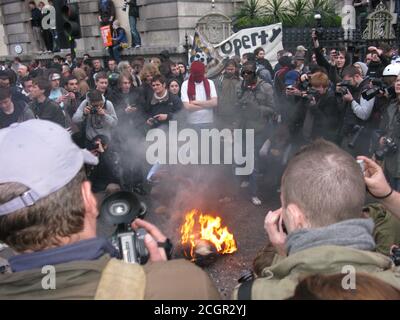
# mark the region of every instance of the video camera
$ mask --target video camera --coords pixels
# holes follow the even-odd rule
[[[119,258],[128,263],[134,263],[145,264],[149,258],[149,253],[144,242],[144,238],[147,233],[145,229],[140,228],[134,231],[131,227],[131,222],[137,218],[142,218],[146,214],[147,208],[145,204],[139,201],[137,197],[133,193],[126,191],[120,191],[110,195],[103,200],[100,211],[102,215],[109,224],[117,226],[116,230],[111,237],[111,244],[115,247],[119,254]]]
[[[316,24],[315,30],[315,34],[317,38],[317,39],[321,40],[323,36],[324,30],[322,26],[322,17],[320,13],[316,13],[314,16],[314,17]]]
[[[393,138],[387,137],[383,137],[383,146],[381,147],[374,153],[375,157],[378,161],[382,161],[386,155],[389,155],[397,153],[398,147]]]
[[[372,88],[364,90],[362,93],[362,97],[366,100],[368,101],[375,97],[379,92],[383,92],[387,94],[390,100],[391,99],[396,97],[396,95],[395,90],[393,86],[388,86],[382,79],[376,78],[371,78],[371,82],[373,86]]]

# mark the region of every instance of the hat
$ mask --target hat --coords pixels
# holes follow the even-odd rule
[[[0,184],[14,182],[21,183],[30,189],[24,193],[6,203],[0,205],[0,216],[5,215],[32,205],[41,199],[62,188],[73,179],[85,163],[94,165],[98,164],[98,159],[86,149],[81,149],[73,142],[69,133],[59,125],[46,120],[33,119],[20,123],[13,123],[8,127],[0,130],[0,167],[5,169],[0,171]]]
[[[61,78],[60,74],[56,73],[54,73],[50,76],[50,79],[51,81],[56,80],[62,79]]]
[[[368,67],[365,63],[361,62],[355,62],[354,65],[359,65],[362,71],[362,76],[365,77],[367,75],[368,71]]]
[[[302,54],[298,52],[298,53],[295,54],[294,59],[297,60],[305,60],[305,58],[304,54]]]
[[[297,45],[296,51],[308,51],[304,46],[300,45],[298,47]]]
[[[300,75],[299,72],[295,71],[296,70],[292,70],[288,72],[287,72],[285,76],[285,85],[295,85],[298,80]]]

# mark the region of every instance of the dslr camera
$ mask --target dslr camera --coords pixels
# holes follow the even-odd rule
[[[387,137],[383,137],[383,146],[381,147],[374,153],[375,157],[378,161],[382,161],[386,155],[391,155],[396,153],[398,149],[398,147],[393,138]]]
[[[400,266],[400,248],[398,247],[394,247],[391,251],[391,256],[390,256],[395,266]]]
[[[150,123],[154,126],[156,126],[160,124],[160,122],[157,118],[153,117],[149,119]]]
[[[128,263],[132,263],[145,264],[149,258],[149,253],[144,242],[144,238],[147,232],[143,229],[133,230],[131,227],[131,222],[138,217],[141,218],[145,215],[147,208],[145,204],[139,201],[137,197],[133,193],[126,191],[121,191],[112,194],[105,198],[100,209],[101,214],[109,224],[118,226],[111,237],[111,242],[119,254],[119,258]]]
[[[347,80],[345,80],[341,82],[336,86],[339,86],[338,90],[336,92],[339,96],[343,97],[345,95],[349,92],[349,88],[353,87],[351,81]]]
[[[317,102],[320,97],[320,92],[319,94],[318,90],[314,89],[310,87],[308,89],[307,87],[306,95],[302,97],[308,101],[312,101],[314,98]]]

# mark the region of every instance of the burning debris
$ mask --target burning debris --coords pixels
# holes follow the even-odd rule
[[[183,252],[186,257],[200,265],[205,265],[211,263],[218,256],[222,254],[229,254],[234,253],[237,249],[236,242],[232,233],[229,232],[227,228],[221,226],[221,216],[213,217],[209,215],[203,215],[200,211],[193,209],[185,215],[185,221],[181,228],[181,243],[183,248]]]

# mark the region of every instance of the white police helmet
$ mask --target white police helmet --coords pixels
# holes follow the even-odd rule
[[[385,76],[396,76],[396,77],[400,75],[400,63],[395,63],[397,64],[391,64],[385,67],[385,68],[382,75]]]

